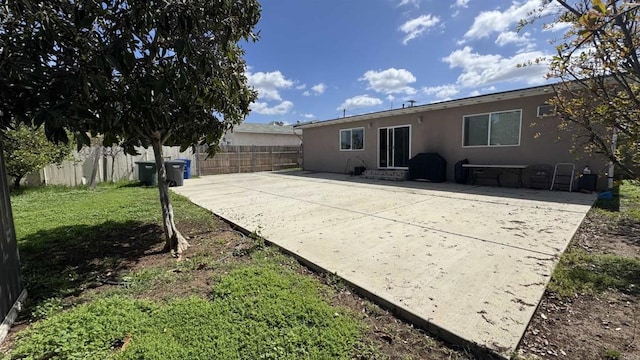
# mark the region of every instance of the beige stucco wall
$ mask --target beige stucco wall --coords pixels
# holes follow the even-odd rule
[[[467,158],[471,163],[486,164],[546,164],[553,165],[560,162],[571,162],[576,164],[576,170],[581,171],[587,164],[602,180],[606,171],[605,161],[571,153],[572,137],[570,131],[560,131],[557,127],[559,122],[557,118],[537,118],[537,107],[545,103],[548,95],[543,95],[439,110],[426,111],[421,113],[310,128],[304,129],[304,170],[347,173],[360,164],[359,158],[365,162],[367,169],[378,169],[378,129],[382,127],[401,125],[411,125],[411,156],[424,152],[437,152],[447,160],[447,179],[454,180],[454,165],[457,161]],[[517,110],[522,109],[521,137],[519,146],[491,147],[462,147],[463,123],[463,116],[498,111]],[[361,151],[339,151],[339,129],[363,127],[365,131],[365,149]]]
[[[298,146],[302,143],[301,136],[300,137],[294,134],[279,134],[259,133],[229,132],[223,137],[222,144],[237,146],[249,146],[253,145],[258,146]]]

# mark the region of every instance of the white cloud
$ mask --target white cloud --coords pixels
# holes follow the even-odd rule
[[[399,30],[406,34],[403,40],[403,44],[406,45],[409,41],[418,37],[422,35],[428,29],[433,27],[440,22],[439,18],[430,14],[425,14],[427,15],[422,15],[414,19],[409,20],[399,27]]]
[[[452,5],[451,6],[452,8],[456,7],[461,8],[467,8],[469,0],[456,0],[456,2]]]
[[[359,80],[368,82],[368,88],[380,93],[390,94],[397,93],[413,94],[417,91],[412,87],[408,85],[417,81],[412,73],[405,69],[400,69],[390,68],[382,71],[375,71],[371,70],[366,72]]]
[[[516,32],[511,31],[507,31],[499,34],[495,42],[498,46],[502,47],[510,44],[514,44],[521,47],[530,49],[534,46],[533,41],[530,36],[532,35],[528,32],[526,32],[521,35]]]
[[[397,6],[399,7],[407,5],[414,5],[415,7],[419,7],[420,3],[421,0],[401,0],[398,4]]]
[[[510,7],[504,11],[495,10],[489,11],[484,11],[477,15],[471,27],[464,35],[465,38],[477,39],[487,37],[493,33],[503,32],[521,20],[529,17],[531,12],[541,7],[541,0],[526,0],[525,3],[514,1]]]
[[[542,63],[525,66],[518,66],[546,56],[547,55],[539,51],[534,51],[522,52],[510,57],[504,57],[498,54],[481,54],[474,52],[471,47],[467,46],[462,49],[455,50],[442,60],[448,63],[450,68],[461,68],[462,72],[457,79],[457,85],[468,87],[472,87],[485,86],[489,84],[504,81],[524,81],[531,85],[541,83],[545,81],[544,77],[548,70],[548,64],[541,62]]]
[[[396,97],[390,94],[385,98],[389,101],[393,101],[395,98]]]
[[[279,93],[278,89],[283,89],[290,88],[294,83],[292,80],[286,79],[284,75],[279,71],[272,72],[259,72],[255,73],[247,72],[248,84],[254,87],[258,92],[260,100],[274,100],[281,101],[282,99]]]
[[[556,32],[563,31],[568,29],[574,24],[570,22],[553,22],[555,23],[545,24],[543,27],[543,31],[547,31]]]
[[[306,88],[306,84],[299,84],[301,85],[297,85],[295,88],[298,90],[304,90]]]
[[[427,95],[434,95],[440,99],[450,98],[455,95],[459,93],[459,87],[453,84],[444,85],[429,87],[425,87],[421,90]]]
[[[319,95],[323,94],[326,89],[326,85],[322,83],[319,83],[319,84],[313,86],[311,89],[315,94]]]
[[[302,95],[304,96],[319,95],[323,94],[324,93],[326,89],[326,85],[324,83],[320,83],[311,87],[310,90],[304,91]]]
[[[315,117],[314,114],[308,113],[306,113],[302,115],[305,118],[310,119]]]
[[[372,97],[368,95],[360,95],[347,99],[336,109],[339,110],[350,110],[358,108],[375,106],[382,104],[382,100],[378,98]]]
[[[451,14],[451,17],[457,17],[460,13],[460,9],[464,8],[468,8],[468,6],[469,0],[457,0],[449,7],[456,10]]]
[[[271,107],[265,102],[256,102],[251,105],[251,110],[259,114],[266,115],[281,115],[285,114],[289,112],[293,106],[293,103],[290,101],[283,101],[279,104]]]

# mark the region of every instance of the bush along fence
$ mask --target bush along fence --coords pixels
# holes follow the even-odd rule
[[[302,146],[222,146],[218,152],[214,156],[207,159],[204,148],[199,148],[198,159],[198,167],[200,175],[206,175],[268,171],[302,167]]]

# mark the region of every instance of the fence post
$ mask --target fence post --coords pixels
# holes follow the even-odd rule
[[[274,171],[274,161],[275,163],[273,156],[273,147],[271,146],[270,145],[269,149],[271,169],[271,171]]]
[[[256,146],[254,145],[252,145],[251,150],[251,154],[250,158],[251,164],[251,172],[255,172],[255,156]]]
[[[199,157],[200,149],[200,145],[197,145],[193,148],[195,148],[195,170],[194,168],[196,176],[201,176],[200,167],[200,155]]]

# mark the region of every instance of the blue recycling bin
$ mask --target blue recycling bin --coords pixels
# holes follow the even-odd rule
[[[176,159],[179,160],[184,161],[185,164],[184,169],[183,178],[185,179],[189,179],[191,174],[191,161],[193,160],[189,159],[182,158],[180,159]]]

